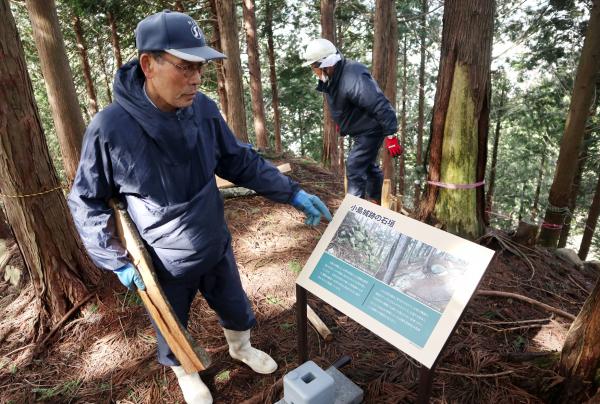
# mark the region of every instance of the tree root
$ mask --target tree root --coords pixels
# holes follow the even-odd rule
[[[569,320],[574,321],[576,317],[573,315],[567,312],[530,298],[525,296],[514,293],[508,292],[495,291],[487,290],[478,290],[477,294],[481,296],[485,296],[504,297],[511,298],[523,301],[544,309],[545,310],[549,311]]]

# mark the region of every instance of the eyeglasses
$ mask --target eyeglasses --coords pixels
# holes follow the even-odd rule
[[[168,63],[175,67],[180,71],[183,73],[184,77],[189,78],[195,73],[197,73],[201,74],[202,72],[203,66],[206,64],[201,62],[200,63],[183,65],[177,64],[163,57],[161,59],[166,61]]]

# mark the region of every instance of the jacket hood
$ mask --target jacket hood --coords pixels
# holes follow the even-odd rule
[[[143,129],[146,135],[150,136],[171,159],[186,155],[185,151],[194,145],[187,144],[190,139],[186,139],[185,132],[181,126],[193,125],[193,106],[179,109],[174,112],[164,112],[155,107],[146,96],[144,89],[145,77],[138,60],[134,59],[121,67],[116,74],[113,85],[113,90],[116,102],[131,115],[134,119]]]

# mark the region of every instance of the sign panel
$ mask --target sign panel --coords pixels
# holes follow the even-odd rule
[[[489,249],[351,195],[347,195],[297,279],[298,284],[356,321],[427,367],[431,368],[484,273],[494,253]]]

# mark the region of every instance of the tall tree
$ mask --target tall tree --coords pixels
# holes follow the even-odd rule
[[[86,42],[84,37],[84,33],[79,15],[75,12],[73,15],[72,20],[74,30],[76,37],[78,51],[85,82],[88,99],[88,111],[91,116],[95,115],[98,111],[98,106],[96,94],[89,61]]]
[[[498,151],[501,128],[504,111],[506,89],[501,83],[501,88],[500,99],[498,104],[496,118],[496,123],[495,127],[490,170],[485,206],[487,211],[491,213],[492,209],[496,175],[498,156]]]
[[[596,74],[596,78],[594,104],[590,110],[590,117],[589,117],[585,132],[581,150],[579,153],[576,172],[571,189],[568,208],[571,213],[565,218],[565,222],[562,228],[558,244],[559,248],[565,247],[569,236],[571,226],[571,222],[577,206],[577,199],[585,166],[588,159],[589,148],[593,140],[592,136],[593,132],[593,121],[590,119],[597,114],[598,108],[600,105],[600,74]]]
[[[423,163],[423,145],[424,123],[425,86],[425,75],[427,27],[428,0],[421,0],[420,31],[419,29],[420,52],[419,79],[418,117],[417,122],[416,160],[416,166],[421,167]],[[419,205],[421,197],[421,191],[420,178],[417,179],[420,181],[415,182],[414,189],[414,203],[415,209]]]
[[[265,33],[267,37],[267,49],[269,64],[269,74],[271,89],[271,93],[274,122],[274,133],[275,153],[282,153],[281,137],[281,116],[279,106],[279,97],[277,79],[275,64],[275,53],[273,35],[273,0],[267,0],[265,5],[266,10]]]
[[[100,271],[92,265],[81,246],[68,209],[46,145],[33,94],[32,85],[26,69],[22,45],[7,0],[0,0],[0,52],[0,76],[7,85],[0,86],[0,186],[7,217],[10,222],[34,287],[39,308],[36,329],[38,338],[49,326],[59,321],[74,304],[84,298],[89,292],[87,285],[97,283]]]
[[[378,83],[387,98],[394,107],[396,105],[397,69],[398,43],[398,31],[395,0],[377,0],[375,6],[374,29],[373,56],[373,77]],[[393,167],[390,155],[385,150],[383,153],[383,165],[384,179],[388,179],[392,180],[392,190],[395,189],[393,178]]]
[[[214,62],[217,79],[217,92],[222,112],[227,122],[228,110],[227,95],[224,71],[224,61],[219,59]],[[221,40],[221,36],[219,28],[216,0],[209,0],[210,9],[212,16],[211,20],[213,29],[213,34],[211,42],[212,47],[218,50],[222,50]]]
[[[443,21],[440,68],[438,76],[431,128],[431,133],[428,184],[424,198],[421,202],[419,215],[422,220],[440,222],[448,231],[473,240],[484,232],[484,191],[482,186],[476,186],[484,179],[489,121],[490,71],[495,0],[450,0],[445,3]],[[457,187],[475,187],[463,189],[451,189]]]
[[[248,142],[245,107],[239,44],[238,39],[238,29],[236,7],[236,3],[229,0],[216,0],[216,8],[221,39],[222,50],[228,56],[223,62],[225,81],[225,86],[227,97],[227,122],[238,139],[244,142]]]
[[[543,175],[545,171],[546,161],[546,157],[547,149],[544,144],[541,155],[541,159],[538,171],[538,175],[537,180],[533,203],[531,210],[531,219],[533,220],[537,218],[540,192],[543,180]]]
[[[403,41],[402,74],[402,96],[401,119],[401,127],[400,125],[401,133],[400,144],[405,146],[407,137],[407,94],[407,50],[406,33],[404,33]],[[405,179],[406,173],[405,166],[406,168],[405,152],[399,158],[398,189],[399,195],[403,198],[405,191]],[[401,198],[401,204],[403,201]]]
[[[26,4],[32,27],[37,50],[55,126],[60,145],[63,163],[68,182],[72,182],[75,176],[78,164],[85,125],[77,97],[72,74],[70,69],[57,14],[54,0],[43,1],[27,0]]]
[[[600,176],[598,176],[597,184],[592,203],[589,210],[585,225],[584,231],[579,250],[578,255],[580,259],[585,260],[589,252],[593,235],[598,221],[598,217],[600,212]]]
[[[544,247],[556,247],[565,218],[568,213],[569,194],[576,171],[576,164],[572,163],[577,159],[585,131],[586,122],[588,118],[595,86],[595,79],[600,69],[600,1],[594,0],[578,67],[573,89],[570,106],[561,143],[558,160],[553,182],[549,194],[547,207],[538,242]]]
[[[331,169],[335,172],[341,172],[338,163],[338,141],[335,127],[329,107],[323,95],[323,107],[324,111],[323,134],[322,162],[324,166]],[[336,45],[335,32],[335,16],[336,0],[321,0],[320,6],[321,14],[321,37],[329,40]]]
[[[263,99],[263,94],[261,77],[260,60],[258,46],[256,23],[255,6],[254,0],[242,0],[243,15],[246,34],[248,58],[248,66],[250,78],[250,85],[256,142],[256,147],[260,150],[266,150],[268,147],[268,138]]]
[[[123,64],[122,59],[121,50],[116,20],[113,11],[109,10],[106,13],[108,24],[110,28],[111,32],[111,40],[112,46],[116,67],[116,68],[120,68]]]

